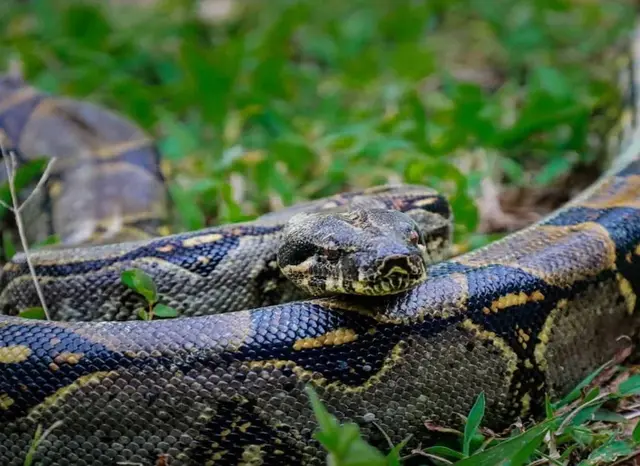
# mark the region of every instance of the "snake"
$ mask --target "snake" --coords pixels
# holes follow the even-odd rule
[[[318,426],[305,389],[312,387],[327,409],[342,422],[355,422],[366,439],[375,445],[430,439],[425,423],[458,428],[481,392],[486,396],[485,427],[505,430],[516,421],[544,417],[546,394],[558,398],[637,339],[640,284],[640,137],[636,132],[635,57],[628,51],[626,58],[632,83],[620,121],[627,125],[609,169],[582,193],[537,223],[465,254],[451,255],[453,213],[445,195],[418,185],[383,185],[305,202],[264,215],[252,221],[175,234],[162,233],[169,205],[154,143],[132,123],[94,104],[42,94],[13,75],[0,80],[0,126],[5,144],[15,149],[19,163],[43,153],[58,157],[46,187],[32,203],[29,239],[59,233],[61,245],[32,250],[29,256],[52,319],[26,319],[19,312],[40,304],[26,254],[17,254],[1,269],[0,288],[0,462],[4,465],[22,465],[38,431],[49,429],[32,453],[39,465],[230,465],[325,465],[326,453],[314,436]],[[122,282],[122,272],[138,268],[154,279],[159,302],[176,309],[179,318],[139,320],[135,311],[146,301]]]

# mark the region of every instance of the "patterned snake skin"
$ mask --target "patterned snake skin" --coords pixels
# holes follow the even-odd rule
[[[637,337],[640,281],[640,140],[637,136],[595,186],[545,220],[486,247],[430,266],[426,282],[400,294],[382,297],[344,296],[301,300],[263,307],[273,303],[299,298],[272,263],[283,220],[279,214],[268,215],[251,224],[226,226],[132,243],[38,252],[33,259],[55,321],[26,320],[14,316],[20,308],[38,304],[20,256],[5,266],[0,281],[0,406],[0,464],[22,465],[38,425],[45,427],[63,421],[37,449],[36,458],[42,465],[109,465],[127,462],[153,466],[165,454],[170,465],[248,464],[324,464],[323,452],[311,437],[316,426],[304,388],[311,384],[329,409],[341,419],[357,421],[370,441],[380,444],[383,440],[372,419],[397,443],[411,433],[416,441],[425,438],[424,420],[456,427],[482,390],[487,398],[487,427],[502,429],[518,418],[543,415],[544,392],[559,396],[616,353],[628,340]],[[75,175],[73,167],[62,167],[47,192],[49,214],[43,222],[71,243],[107,233],[115,221],[154,234],[165,212],[162,184],[152,175],[154,152],[127,141],[142,137],[126,124],[117,131],[78,104],[61,104],[66,113],[56,114],[57,102],[15,85],[0,101],[0,123],[7,139],[28,156],[27,144],[49,146],[59,131],[33,120],[40,113],[90,139],[71,137],[70,150],[58,149],[56,153],[73,153],[81,158],[106,141],[110,144],[99,164],[80,163],[77,169],[95,176],[98,188],[110,195],[109,172],[123,180],[137,172],[149,180],[147,198],[128,210],[114,202],[107,212],[94,198],[77,201],[64,188]],[[180,310],[181,319],[132,321],[136,299],[119,284],[118,272],[135,264],[153,275],[166,302]],[[395,208],[449,224],[448,206],[438,194],[409,187],[390,200],[384,187],[374,191]],[[442,248],[451,232],[437,227],[427,243]],[[313,208],[360,201],[347,194],[313,204]],[[79,227],[75,209],[90,208]]]

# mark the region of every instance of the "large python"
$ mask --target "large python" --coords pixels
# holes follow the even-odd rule
[[[558,396],[605,362],[637,335],[640,285],[640,137],[636,136],[607,173],[582,195],[541,222],[483,248],[427,267],[427,279],[406,290],[380,297],[348,294],[303,299],[283,275],[277,264],[286,219],[299,211],[342,210],[381,205],[405,212],[432,229],[417,242],[437,255],[449,239],[450,211],[440,195],[414,187],[378,188],[366,193],[345,194],[266,216],[255,222],[132,242],[86,248],[37,251],[33,258],[54,321],[27,320],[14,316],[21,308],[38,304],[22,255],[6,265],[1,276],[0,359],[0,463],[8,465],[22,464],[37,427],[63,421],[39,446],[35,459],[46,465],[139,463],[152,466],[161,455],[168,455],[170,465],[236,464],[323,464],[324,453],[312,436],[316,426],[304,387],[312,385],[328,408],[342,420],[355,420],[373,443],[383,440],[377,425],[396,443],[412,433],[416,441],[426,436],[425,421],[456,426],[482,390],[487,400],[486,425],[499,430],[517,419],[543,415],[545,392]],[[119,283],[119,271],[134,265],[154,275],[164,301],[180,310],[181,319],[134,321],[137,297]],[[18,148],[58,134],[45,129],[35,132],[29,121],[40,105],[13,93],[13,104],[0,107],[5,136]],[[110,162],[130,167],[149,159],[114,150],[125,142],[103,137],[115,146],[100,152]],[[98,226],[103,217],[123,219],[122,211],[95,214],[82,238],[111,231]],[[137,222],[142,207],[128,217],[139,231],[158,228],[153,222]],[[309,257],[288,262],[299,265],[322,250],[313,229],[305,231],[314,239]],[[55,207],[64,184],[55,179],[47,202]],[[77,144],[72,152],[90,154],[95,145]],[[57,101],[38,96],[54,109]],[[148,219],[163,215],[160,205]],[[409,227],[406,238],[415,241]],[[378,270],[390,270],[382,261]],[[23,86],[12,89],[21,96]]]

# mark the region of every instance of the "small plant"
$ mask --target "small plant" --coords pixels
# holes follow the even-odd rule
[[[46,313],[42,307],[31,307],[22,310],[18,313],[19,317],[29,319],[46,320]]]
[[[408,439],[393,448],[390,453],[386,456],[376,448],[367,443],[361,436],[358,425],[354,423],[340,424],[335,416],[331,415],[320,401],[316,393],[311,387],[307,387],[307,393],[320,428],[314,436],[328,452],[327,466],[397,466],[401,465],[399,453]]]
[[[135,291],[145,299],[147,303],[147,309],[141,308],[137,310],[137,314],[141,320],[151,320],[155,317],[160,318],[172,318],[177,317],[178,313],[176,309],[159,302],[159,297],[156,286],[151,277],[146,273],[139,269],[130,269],[125,271],[121,275],[121,282],[131,289]]]
[[[26,456],[24,461],[23,466],[32,466],[34,463],[34,456],[41,442],[55,429],[62,425],[62,421],[55,421],[49,428],[43,432],[43,428],[41,424],[38,424],[34,437]]]
[[[327,464],[334,466],[357,465],[401,465],[403,459],[415,456],[427,457],[436,465],[477,466],[504,466],[543,465],[566,466],[570,465],[593,466],[616,464],[640,454],[640,422],[636,423],[631,433],[625,434],[624,426],[629,422],[628,417],[605,409],[605,404],[618,403],[640,394],[640,375],[629,375],[629,371],[623,372],[610,385],[611,389],[603,389],[597,386],[590,387],[607,365],[593,372],[559,402],[552,404],[547,397],[545,405],[547,415],[544,420],[527,428],[521,427],[513,429],[508,438],[499,438],[492,431],[480,428],[485,412],[485,394],[480,393],[466,419],[463,433],[454,429],[426,425],[429,429],[452,434],[458,438],[460,451],[449,446],[437,445],[412,451],[411,455],[400,458],[400,450],[405,447],[408,439],[395,446],[387,456],[364,440],[357,425],[353,423],[341,424],[326,409],[313,389],[309,386],[307,390],[319,427],[315,437],[328,452]]]

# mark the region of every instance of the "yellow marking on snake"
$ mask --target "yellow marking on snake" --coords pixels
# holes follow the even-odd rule
[[[167,253],[173,251],[174,249],[173,245],[168,244],[160,247],[157,247],[156,250],[160,252]]]
[[[538,367],[542,371],[546,371],[548,367],[548,362],[546,358],[546,353],[555,322],[556,316],[568,306],[568,300],[563,299],[558,301],[556,307],[551,311],[546,319],[542,328],[537,336],[540,343],[537,344],[534,349],[534,358]]]
[[[550,284],[561,287],[568,287],[577,281],[597,276],[601,271],[614,269],[616,260],[616,246],[603,226],[594,222],[586,222],[581,224],[566,226],[536,225],[525,231],[527,234],[517,233],[511,238],[510,250],[506,252],[499,242],[493,243],[487,247],[471,253],[465,257],[455,258],[451,261],[472,267],[481,267],[491,265],[502,265],[519,269],[537,277]],[[574,253],[578,249],[582,250],[580,254]],[[555,260],[548,260],[552,254]]]
[[[518,335],[518,340],[521,345],[526,349],[527,347],[527,343],[530,339],[530,335],[527,333],[522,329],[518,329],[517,333]]]
[[[513,375],[517,369],[518,360],[518,356],[505,340],[499,337],[493,332],[483,329],[478,325],[469,319],[465,319],[461,324],[462,328],[468,331],[480,340],[490,342],[503,353],[506,361],[508,382],[510,384]]]
[[[149,145],[153,142],[147,138],[141,138],[141,139],[112,144],[98,148],[93,152],[98,158],[105,159],[115,158],[125,152],[135,149],[138,149]]]
[[[602,191],[587,201],[575,205],[594,209],[605,209],[627,207],[636,208],[640,208],[640,200],[638,195],[638,191],[640,184],[640,175],[630,175],[622,180],[618,178],[613,178],[603,185]]]
[[[0,349],[0,363],[5,364],[13,364],[22,362],[26,360],[31,355],[32,351],[28,346],[22,345],[12,345],[14,346],[2,347]]]
[[[633,290],[631,283],[621,274],[617,272],[616,276],[620,292],[624,298],[627,305],[627,309],[630,315],[633,314],[636,304],[636,300],[637,298]]]
[[[117,371],[100,371],[80,377],[70,384],[57,390],[56,392],[44,399],[41,403],[37,405],[29,411],[29,417],[36,417],[40,415],[40,413],[45,413],[52,408],[67,401],[68,398],[73,397],[74,393],[86,386],[93,385],[99,385],[105,378],[118,375]]]
[[[522,291],[518,293],[512,293],[502,296],[491,303],[490,310],[496,313],[500,310],[503,310],[515,306],[523,305],[530,302],[534,302],[544,300],[545,296],[541,292],[536,290],[530,295],[528,295]],[[489,314],[486,310],[484,314]]]
[[[526,392],[521,398],[521,412],[519,416],[524,417],[529,413],[531,404],[531,396],[529,392]]]
[[[263,457],[267,454],[264,450],[262,445],[251,444],[244,447],[242,455],[242,461],[238,462],[238,466],[258,466],[263,464]]]
[[[15,400],[11,398],[8,394],[2,393],[4,394],[0,394],[0,410],[6,410],[10,408],[15,402]]]
[[[392,349],[389,355],[383,363],[381,368],[366,381],[359,386],[349,386],[340,381],[328,382],[325,377],[318,376],[318,373],[305,369],[294,362],[290,360],[279,360],[275,359],[260,361],[251,361],[248,363],[250,370],[260,369],[267,370],[288,368],[302,381],[330,390],[346,394],[354,394],[365,392],[380,382],[384,376],[388,373],[399,363],[404,362],[405,342],[398,342]]]
[[[191,247],[196,247],[202,245],[213,243],[221,240],[224,236],[218,233],[213,233],[215,234],[210,234],[192,237],[183,241],[183,246],[188,248]]]
[[[340,328],[314,338],[306,338],[298,340],[293,344],[293,349],[298,351],[305,349],[319,348],[327,346],[336,346],[352,342],[358,339],[358,335],[352,329],[346,328]]]
[[[77,364],[84,355],[83,353],[63,352],[54,358],[54,362],[59,365],[62,364],[68,364],[72,365]]]

